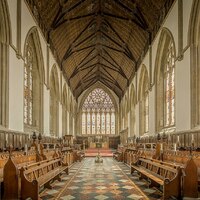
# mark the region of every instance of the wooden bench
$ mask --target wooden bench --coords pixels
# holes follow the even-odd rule
[[[20,169],[21,183],[21,199],[24,200],[28,198],[30,198],[34,200],[38,199],[39,195],[39,191],[42,186],[43,186],[50,189],[52,188],[51,183],[51,181],[57,180],[61,180],[60,174],[64,171],[68,174],[68,164],[62,162],[61,158],[57,158],[52,160],[41,163],[40,165],[35,167],[29,166],[23,167]]]
[[[117,160],[118,162],[122,162],[123,160],[123,152],[121,151],[117,151],[113,153],[113,158]]]
[[[80,161],[78,162],[81,162],[85,156],[83,152],[76,150],[74,150],[73,152],[74,156],[73,154],[74,162]]]
[[[27,166],[31,167],[35,167],[43,163],[48,162],[49,162],[49,160],[53,159],[51,155],[52,155],[52,152],[54,152],[54,156],[57,157],[59,156],[55,151],[45,152],[46,160],[43,160],[38,162],[37,159],[38,157],[42,158],[40,157],[42,156],[37,156],[38,152],[32,151],[28,151],[27,155],[24,155],[24,152],[18,152],[20,153],[13,152],[8,159],[4,159],[5,162],[3,167],[2,169],[2,174],[0,169],[0,176],[2,176],[3,185],[3,189],[1,192],[3,193],[4,199],[12,199],[18,197],[20,197],[20,171],[21,167]],[[49,155],[50,152],[50,159],[47,159]],[[10,155],[8,154],[7,154],[8,156]]]
[[[198,173],[198,168],[200,169],[200,159],[199,157],[195,157],[191,155],[189,151],[166,151],[163,156],[164,163],[165,162],[170,163],[174,165],[175,164],[181,167],[182,168],[183,176],[183,186],[182,184],[183,195],[184,197],[197,198],[198,196],[198,181],[200,184],[200,170]]]
[[[172,196],[179,198],[181,197],[181,168],[178,166],[167,166],[163,163],[154,162],[154,161],[147,159],[143,158],[139,158],[137,162],[131,164],[131,173],[132,175],[135,170],[140,174],[140,178],[148,179],[149,183],[150,181],[149,187],[153,187],[153,186],[157,187],[162,186],[163,188],[163,199],[166,199]]]

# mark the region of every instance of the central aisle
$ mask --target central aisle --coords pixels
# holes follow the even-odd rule
[[[140,200],[149,199],[141,190],[141,189],[130,180],[131,176],[128,176],[128,172],[130,175],[130,171],[127,167],[125,170],[121,167],[122,163],[118,163],[111,158],[103,158],[103,163],[95,163],[95,158],[87,158],[80,163],[77,163],[70,168],[70,173],[68,176],[64,175],[62,182],[56,182],[52,190],[44,191],[42,195],[42,199],[58,199],[69,200],[73,199],[82,200],[88,199],[89,200],[101,200],[108,199],[106,200],[117,199],[131,199]]]

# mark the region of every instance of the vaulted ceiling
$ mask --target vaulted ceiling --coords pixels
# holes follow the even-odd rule
[[[76,99],[85,90],[98,81],[99,81],[114,91],[119,98],[122,98],[129,84],[142,60],[174,0],[26,0],[46,38],[55,57]]]

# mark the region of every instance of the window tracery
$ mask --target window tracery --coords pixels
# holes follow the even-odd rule
[[[115,110],[114,105],[110,97],[104,90],[100,88],[96,88],[91,92],[85,100],[82,107],[82,134],[115,134]]]
[[[33,111],[32,113],[33,107],[33,51],[30,45],[28,43],[27,46],[28,44],[26,57],[25,59],[24,76],[24,123],[28,125],[32,125],[33,123]]]
[[[165,122],[165,127],[174,125],[175,123],[175,80],[174,76],[175,70],[174,51],[174,47],[172,42],[171,42],[168,48],[168,50],[166,56],[166,61],[164,73],[164,91],[165,95],[164,110],[165,117],[164,124]]]

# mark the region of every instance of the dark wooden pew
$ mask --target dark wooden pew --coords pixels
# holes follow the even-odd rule
[[[140,174],[140,178],[148,179],[150,183],[149,185],[150,187],[155,186],[157,187],[162,186],[163,190],[163,199],[167,199],[172,196],[173,196],[179,199],[181,196],[181,168],[178,166],[166,166],[165,164],[152,161],[152,160],[144,158],[139,158],[136,163],[132,163],[131,168],[131,175],[135,170]]]
[[[43,186],[50,189],[52,188],[50,182],[56,180],[61,180],[60,174],[64,171],[68,174],[68,165],[67,163],[63,163],[61,158],[57,158],[49,161],[44,162],[37,166],[33,167],[34,166],[29,166],[23,167],[20,169],[21,183],[21,199],[24,200],[28,198],[30,198],[33,200],[37,200],[39,197],[39,188]]]

